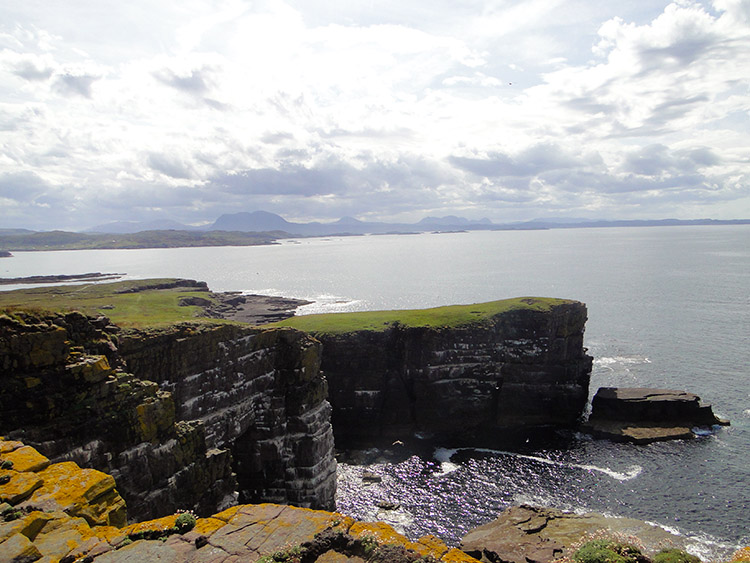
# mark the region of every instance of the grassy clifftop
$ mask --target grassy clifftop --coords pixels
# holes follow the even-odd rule
[[[555,306],[572,303],[573,301],[554,298],[521,297],[476,304],[447,306],[425,309],[379,311],[323,314],[297,316],[274,324],[277,326],[284,326],[296,328],[314,334],[339,334],[360,331],[384,331],[396,325],[411,327],[441,327],[452,328],[485,322],[497,315],[516,310],[550,311]]]
[[[88,315],[105,314],[114,323],[123,327],[135,327],[158,326],[197,319],[202,311],[200,306],[180,305],[185,299],[196,298],[209,301],[213,299],[205,284],[193,280],[162,279],[133,280],[102,284],[88,284],[41,287],[4,292],[0,292],[0,310],[14,310],[64,312],[76,310]]]

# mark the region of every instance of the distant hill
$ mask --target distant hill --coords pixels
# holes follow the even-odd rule
[[[0,251],[147,248],[199,247],[212,246],[241,246],[271,244],[277,240],[294,236],[334,236],[372,234],[396,234],[485,230],[521,230],[622,227],[714,225],[750,225],[750,219],[725,220],[703,219],[686,220],[672,219],[648,220],[593,220],[573,218],[540,218],[529,221],[505,224],[494,224],[488,219],[472,220],[456,216],[427,217],[417,223],[391,223],[362,221],[349,216],[330,223],[297,223],[288,221],[279,215],[264,211],[256,211],[221,215],[210,227],[199,229],[191,227],[179,229],[158,228],[129,232],[140,227],[157,225],[161,227],[181,224],[171,221],[141,223],[135,222],[119,222],[93,227],[91,231],[108,230],[104,232],[35,231],[24,229],[0,229]]]
[[[173,248],[180,247],[234,246],[246,246],[272,244],[278,239],[288,235],[277,231],[272,233],[211,231],[207,232],[176,230],[154,230],[135,233],[113,234],[76,233],[61,231],[37,232],[19,235],[0,235],[0,248],[12,251],[103,249]]]
[[[417,223],[398,223],[368,222],[349,217],[344,217],[335,222],[327,223],[314,222],[306,223],[300,223],[290,222],[278,215],[263,211],[255,211],[221,215],[210,229],[234,230],[247,232],[276,230],[280,230],[298,236],[322,236],[346,234],[359,235],[372,233],[376,234],[396,232],[411,232],[439,230],[457,230],[469,227],[484,228],[492,227],[492,223],[488,218],[477,221],[455,216],[437,217],[428,217]]]

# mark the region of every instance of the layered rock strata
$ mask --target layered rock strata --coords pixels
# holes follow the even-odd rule
[[[319,343],[295,330],[264,330],[225,325],[176,326],[159,331],[125,334],[103,317],[92,319],[76,313],[61,315],[0,315],[0,431],[33,445],[54,461],[73,461],[82,466],[97,468],[113,475],[135,518],[147,518],[188,507],[204,515],[237,500],[233,495],[238,483],[244,499],[297,503],[304,506],[332,508],[335,491],[335,459],[325,383],[319,372]]]
[[[603,387],[598,390],[592,401],[592,411],[588,421],[582,428],[598,437],[643,444],[672,439],[688,439],[696,436],[692,428],[718,425],[729,425],[728,421],[715,417],[711,405],[703,404],[699,396],[685,391],[645,388],[621,388]]]
[[[205,430],[207,448],[232,448],[241,502],[271,501],[309,507],[330,509],[334,507],[336,468],[333,453],[334,446],[326,381],[320,374],[320,344],[308,335],[292,329],[260,329],[227,324],[223,325],[183,325],[157,331],[134,331],[120,337],[119,351],[131,371],[139,377],[156,383],[174,398],[176,419],[199,421]]]
[[[404,440],[416,433],[449,439],[455,444],[499,443],[514,431],[524,432],[543,426],[573,426],[586,406],[592,361],[583,346],[584,327],[587,316],[585,304],[568,300],[546,310],[536,310],[532,307],[512,309],[479,323],[458,327],[416,327],[396,325],[382,331],[366,330],[342,334],[315,334],[323,344],[322,369],[329,382],[334,427],[339,448],[379,439]]]

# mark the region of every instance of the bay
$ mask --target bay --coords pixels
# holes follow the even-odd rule
[[[662,227],[480,232],[301,239],[270,246],[172,249],[17,252],[13,258],[0,259],[0,277],[126,271],[127,278],[182,277],[206,281],[213,290],[289,296],[316,301],[297,313],[414,308],[485,301],[517,296],[551,296],[582,300],[588,307],[586,345],[595,359],[591,390],[607,385],[677,388],[697,393],[733,425],[696,440],[637,447],[590,440],[584,436],[564,437],[559,444],[539,444],[518,452],[453,452],[448,444],[431,459],[413,458],[402,463],[372,467],[386,476],[380,488],[363,488],[358,477],[365,468],[341,464],[339,482],[339,508],[362,517],[378,516],[375,504],[385,496],[401,505],[398,511],[384,515],[411,535],[434,533],[454,543],[467,528],[490,520],[509,503],[528,501],[577,510],[596,510],[653,521],[695,538],[695,550],[710,557],[749,542],[750,497],[750,226],[743,226]]]

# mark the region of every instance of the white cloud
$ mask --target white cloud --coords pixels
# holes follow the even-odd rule
[[[371,218],[417,220],[426,214],[465,212],[473,218],[520,219],[553,213],[658,216],[671,204],[670,216],[692,216],[702,204],[701,216],[750,216],[750,171],[746,153],[750,124],[748,2],[715,0],[712,5],[691,1],[622,3],[481,1],[464,2],[333,2],[322,8],[297,0],[248,3],[232,0],[149,3],[138,0],[106,10],[76,5],[69,13],[53,4],[43,10],[31,4],[0,8],[0,51],[0,165],[16,178],[39,178],[37,207],[54,199],[60,220],[82,228],[125,213],[148,218],[157,211],[182,221],[210,221],[222,212],[263,208],[297,218],[332,220],[343,214]],[[12,192],[0,220],[20,226],[34,216]]]

